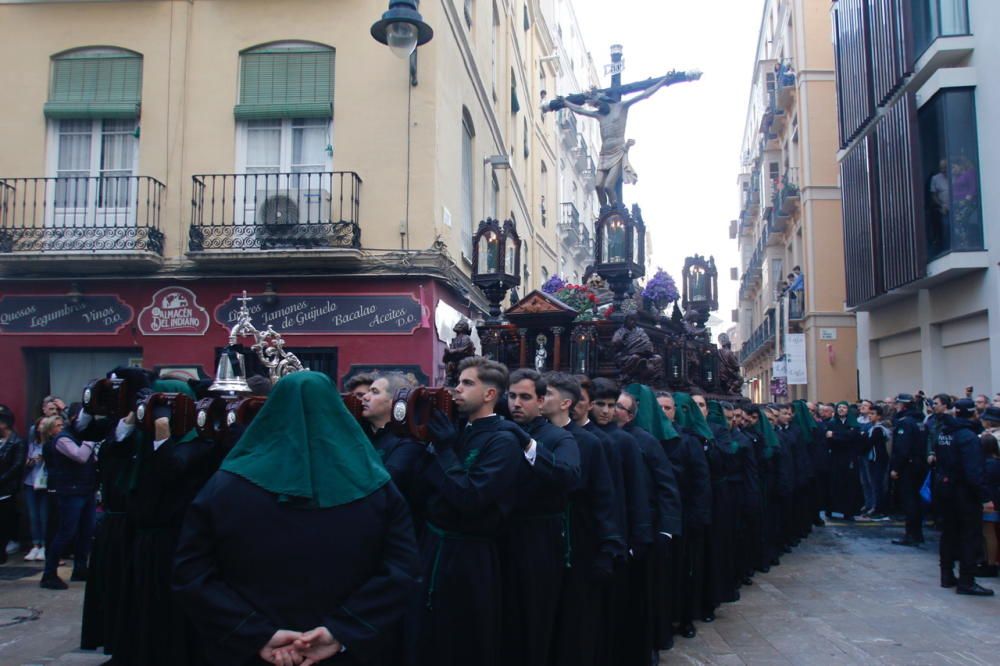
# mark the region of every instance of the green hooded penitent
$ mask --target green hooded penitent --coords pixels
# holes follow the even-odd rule
[[[673,394],[675,400],[677,424],[682,428],[686,428],[709,440],[713,439],[713,434],[706,421],[699,407],[693,400],[689,394],[677,392]]]
[[[756,427],[759,434],[763,437],[765,445],[764,452],[765,458],[769,459],[773,456],[775,452],[781,449],[780,441],[765,413],[763,407],[758,407],[758,420]]]
[[[240,476],[261,488],[278,495],[282,502],[300,500],[310,508],[326,508],[343,505],[368,496],[388,482],[390,478],[356,419],[350,414],[329,378],[322,373],[302,371],[287,375],[276,384],[263,407],[223,462],[221,469]]]
[[[625,390],[634,397],[637,403],[637,409],[635,424],[652,435],[661,442],[679,438],[679,435],[671,422],[663,412],[656,399],[655,394],[649,386],[634,383],[627,386]]]
[[[846,401],[841,401],[836,404],[834,418],[840,418],[837,412],[840,405],[845,405],[848,409],[846,420],[847,425],[854,428],[859,428],[860,425],[857,419],[858,414],[857,407]]]
[[[799,429],[807,439],[811,439],[814,431],[818,428],[818,425],[808,409],[806,401],[802,400],[796,400],[792,403],[794,420]]]
[[[739,451],[739,442],[732,435],[730,425],[725,416],[723,406],[719,401],[711,400],[708,403],[708,415],[707,419],[708,423],[720,426],[720,430],[715,434],[716,442],[720,447],[733,453]]]

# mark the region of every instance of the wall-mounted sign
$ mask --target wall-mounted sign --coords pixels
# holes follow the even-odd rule
[[[208,328],[210,320],[207,310],[197,304],[195,294],[185,287],[168,287],[158,291],[153,295],[151,304],[142,309],[137,319],[139,331],[144,335],[151,336],[180,335],[187,336],[197,336],[204,335]]]
[[[10,334],[116,334],[133,320],[134,310],[115,295],[88,295],[81,295],[72,301],[66,295],[7,295],[0,297],[0,332]]]
[[[837,340],[837,328],[820,328],[820,340],[828,341]]]
[[[254,326],[262,330],[270,325],[283,334],[409,334],[421,326],[424,319],[423,307],[416,298],[408,294],[330,295],[311,295],[279,294],[274,304],[266,304],[261,294],[250,294],[251,300],[248,305]],[[215,320],[228,330],[237,320],[240,307],[239,297],[235,294],[216,309]]]
[[[787,383],[790,385],[804,385],[808,383],[807,378],[805,335],[800,333],[796,334],[791,333],[786,336],[785,345]]]

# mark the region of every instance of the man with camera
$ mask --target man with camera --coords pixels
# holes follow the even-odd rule
[[[442,412],[436,412],[428,424],[431,440],[421,479],[429,485],[426,529],[420,548],[422,576],[421,607],[414,619],[419,645],[416,651],[421,666],[493,666],[500,663],[502,651],[501,628],[502,580],[497,540],[504,520],[516,504],[518,473],[526,458],[530,461],[537,456],[537,444],[518,427],[495,414],[496,403],[506,395],[509,373],[504,365],[481,357],[471,357],[461,361],[454,400],[459,412],[468,422],[459,431]]]
[[[529,456],[520,469],[517,498],[501,541],[501,558],[504,565],[504,634],[519,638],[505,643],[505,663],[516,663],[528,666],[544,666],[549,664],[556,613],[564,573],[570,562],[571,537],[566,531],[568,496],[580,481],[580,455],[577,442],[569,432],[549,422],[542,414],[542,406],[547,390],[546,382],[536,370],[520,368],[511,374],[507,396],[508,408],[512,419],[536,441],[534,459]]]

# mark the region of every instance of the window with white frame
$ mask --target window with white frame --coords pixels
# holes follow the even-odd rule
[[[467,109],[463,107],[462,114],[461,175],[461,198],[462,212],[461,229],[462,253],[470,262],[472,257],[472,242],[474,231],[474,208],[473,169],[474,165],[473,154],[473,145],[475,133],[470,113]]]
[[[138,142],[135,136],[136,121],[129,119],[64,119],[51,122],[55,157],[53,161],[56,180],[53,203],[57,209],[123,208],[128,206],[130,195],[130,181],[137,158]]]

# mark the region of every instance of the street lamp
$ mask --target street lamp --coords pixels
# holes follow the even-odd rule
[[[520,284],[521,242],[514,224],[510,219],[501,224],[496,218],[481,221],[473,238],[472,277],[473,283],[482,290],[489,302],[489,322],[496,322],[500,320],[501,309],[500,304],[509,289]]]
[[[409,58],[417,46],[425,44],[433,38],[433,29],[423,21],[421,14],[417,10],[418,0],[390,0],[388,10],[383,14],[381,19],[373,24],[371,28],[371,34],[376,41],[389,46],[393,53],[402,59]]]

